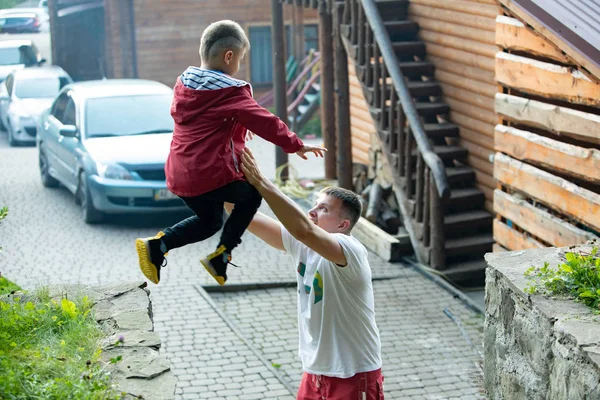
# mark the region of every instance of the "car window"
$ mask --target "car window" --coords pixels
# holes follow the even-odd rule
[[[12,48],[8,47],[9,48],[0,48],[0,64],[5,65],[13,65],[22,64],[21,59],[21,53],[17,47]]]
[[[170,113],[172,94],[140,95],[88,99],[85,104],[85,125],[88,139],[95,136],[122,136],[136,134],[161,133],[172,132],[174,123]]]
[[[54,98],[59,92],[61,88],[60,86],[61,82],[58,78],[40,78],[38,79],[25,79],[17,80],[15,95],[19,98]]]
[[[70,99],[68,92],[65,92],[60,95],[57,99],[52,107],[51,114],[58,120],[62,122],[66,108],[67,104]]]
[[[65,125],[76,125],[76,110],[75,103],[71,97],[68,97],[68,99],[66,107],[64,114],[64,116],[61,122]]]

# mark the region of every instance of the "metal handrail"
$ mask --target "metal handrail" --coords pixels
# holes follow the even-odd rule
[[[447,177],[445,167],[439,156],[434,152],[432,147],[429,142],[422,123],[417,111],[414,100],[409,91],[391,42],[374,0],[360,0],[367,20],[373,32],[376,41],[380,49],[381,54],[401,104],[414,136],[415,141],[424,161],[431,171],[434,178],[437,191],[441,199],[447,200],[450,195],[450,187]]]

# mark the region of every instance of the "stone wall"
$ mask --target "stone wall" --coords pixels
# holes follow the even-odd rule
[[[95,287],[75,285],[62,285],[49,287],[50,295],[53,299],[88,297],[93,306],[91,312],[106,334],[102,344],[102,361],[106,363],[106,367],[117,390],[126,394],[125,399],[142,398],[146,400],[169,400],[175,398],[176,379],[171,369],[168,359],[158,352],[162,342],[154,329],[152,317],[152,307],[145,281]],[[111,364],[110,359],[121,361]]]
[[[524,292],[528,282],[523,273],[532,266],[541,266],[548,261],[552,267],[564,262],[561,257],[565,249],[548,248],[536,250],[494,253],[486,255],[488,266],[486,273],[486,317],[484,329],[484,363],[485,385],[489,399],[556,399],[565,400],[600,399],[600,317],[593,314],[586,306],[567,299],[548,298],[541,295],[530,295]]]

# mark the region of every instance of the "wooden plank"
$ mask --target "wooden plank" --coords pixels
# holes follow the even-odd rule
[[[443,21],[453,23],[460,20],[463,25],[495,32],[495,27],[494,22],[495,16],[481,16],[471,15],[464,12],[461,12],[446,10],[440,8],[432,7],[416,4],[412,0],[409,4],[409,19],[411,19],[415,16],[422,17],[432,20]],[[446,1],[445,3],[451,3]]]
[[[448,72],[474,80],[488,84],[495,81],[495,75],[494,71],[487,70],[482,68],[469,66],[463,63],[456,62],[445,58],[434,56],[428,53],[428,60],[432,62],[438,70],[442,70]]]
[[[435,78],[441,82],[480,94],[484,96],[493,97],[498,91],[497,85],[493,84],[493,80],[486,83],[480,82],[475,82],[468,77],[466,77],[442,70],[435,70]]]
[[[493,252],[507,252],[508,250],[502,246],[498,244],[494,244],[493,247]]]
[[[493,163],[488,160],[484,160],[478,157],[473,156],[472,154],[467,157],[467,164],[473,168],[482,172],[488,175],[493,176],[494,172],[494,167]]]
[[[493,190],[497,187],[497,181],[493,177],[493,176],[475,169],[474,170],[476,178],[476,182],[481,186],[486,188],[488,191],[492,191],[486,193],[486,197],[493,201]],[[488,197],[489,194],[492,197]]]
[[[475,93],[472,91],[464,89],[445,83],[439,82],[445,97],[451,97],[453,98],[494,113],[495,111],[494,97],[490,96],[485,96]]]
[[[493,57],[479,55],[470,52],[453,49],[431,42],[426,42],[426,48],[428,56],[430,55],[449,60],[459,63],[463,63],[464,65],[483,69],[489,71],[495,71],[495,62]]]
[[[498,82],[511,88],[548,98],[560,99],[579,104],[600,107],[600,85],[591,81],[587,76],[576,70],[572,72],[569,68],[508,53],[498,52],[496,56],[496,78]]]
[[[369,121],[373,121],[370,113],[367,108],[362,106],[363,105],[358,105],[353,102],[351,102],[350,107],[350,111],[351,115],[368,123]]]
[[[498,7],[494,5],[483,5],[471,2],[472,1],[455,0],[451,1],[429,0],[411,0],[411,5],[415,5],[417,4],[442,9],[460,12],[463,13],[488,17],[493,18],[498,14]]]
[[[364,120],[353,115],[352,110],[351,112],[351,123],[352,127],[360,130],[363,132],[368,133],[375,132],[376,130],[375,126],[371,123],[364,121]]]
[[[470,155],[475,156],[479,158],[483,161],[488,161],[494,153],[494,151],[484,147],[480,146],[462,138],[458,140],[459,145],[467,149]]]
[[[512,0],[499,0],[501,4],[510,10],[512,15],[518,18],[526,24],[530,26],[538,33],[547,39],[565,52],[566,55],[576,63],[587,69],[599,82],[600,78],[600,66],[598,66],[597,59],[595,63],[564,40],[559,34],[548,28],[533,15]]]
[[[420,30],[426,30],[452,36],[471,40],[486,44],[495,44],[495,33],[487,30],[465,26],[458,21],[454,21],[455,23],[435,21],[424,17],[414,16],[411,20],[418,23]]]
[[[444,34],[420,28],[419,33],[420,38],[426,42],[435,43],[446,47],[471,53],[487,57],[494,57],[494,55],[497,51],[497,47],[493,44],[486,44],[470,39],[465,39]]]
[[[409,240],[407,245],[406,240],[401,241],[393,236],[384,231],[364,218],[362,216],[352,230],[352,234],[367,248],[372,251],[385,261],[398,261],[400,257],[412,254],[412,251]]]
[[[515,222],[523,229],[535,236],[554,246],[560,247],[584,243],[589,240],[594,239],[600,240],[600,238],[591,233],[581,229],[570,223],[554,216],[548,212],[540,208],[534,206],[528,202],[496,189],[494,192],[494,211],[507,219]]]
[[[543,244],[532,238],[511,228],[507,225],[496,218],[493,224],[493,232],[494,240],[502,246],[512,251],[541,248],[545,247]]]
[[[600,144],[600,115],[593,114],[567,108],[538,101],[506,94],[498,93],[495,100],[495,109],[498,114],[511,121],[547,130],[554,133],[571,137],[592,143]]]
[[[589,190],[580,187],[566,180],[497,152],[494,159],[494,177],[501,183],[521,191],[538,200],[548,207],[562,212],[568,216],[595,230],[600,230],[600,195]]]
[[[600,183],[600,150],[584,148],[574,145],[568,144],[526,131],[498,124],[495,129],[495,142],[496,150],[507,154],[519,160],[549,169],[558,171],[562,174],[570,175],[591,182]]]
[[[470,142],[478,145],[488,150],[493,154],[495,153],[495,147],[494,138],[486,135],[483,135],[465,128],[460,128],[460,137]],[[490,159],[488,157],[486,160]]]
[[[565,56],[563,52],[550,42],[527,27],[520,21],[514,18],[499,15],[496,19],[496,30],[495,41],[497,45],[507,50],[524,52],[558,61],[562,63],[569,63],[569,59]]]

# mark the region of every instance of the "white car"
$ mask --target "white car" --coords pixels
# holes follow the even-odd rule
[[[46,67],[26,68],[11,73],[0,86],[0,122],[8,133],[9,144],[13,146],[22,143],[35,143],[38,121],[40,116],[50,105],[62,88],[72,82],[71,77],[61,68],[57,66],[50,66]]]

